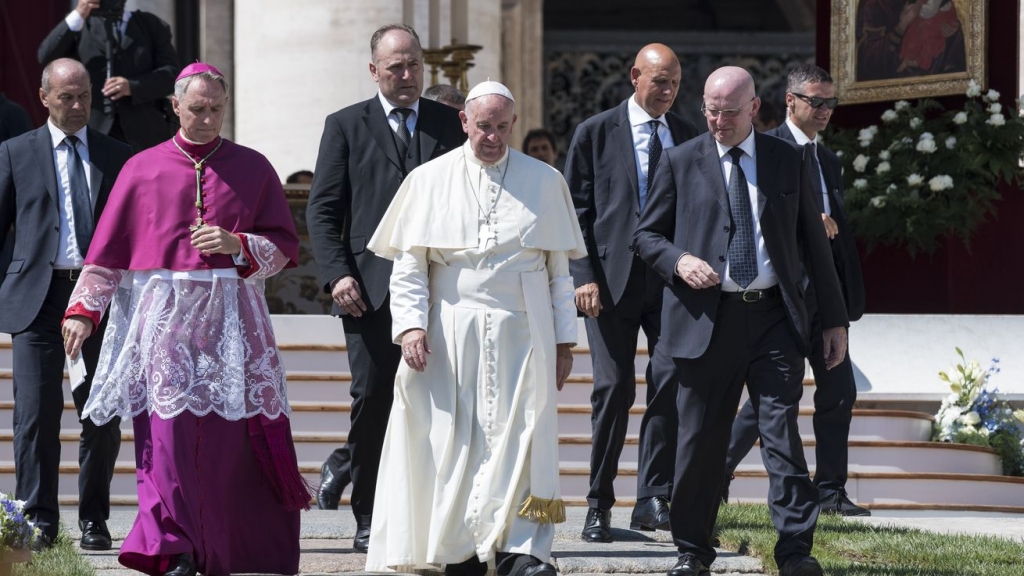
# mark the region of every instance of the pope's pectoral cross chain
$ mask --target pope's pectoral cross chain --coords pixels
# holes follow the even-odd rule
[[[204,218],[205,205],[203,191],[203,171],[207,161],[220,147],[223,142],[221,138],[212,151],[200,160],[197,160],[190,155],[179,145],[175,139],[172,139],[175,145],[194,165],[196,176],[196,197],[195,201],[196,215],[196,220],[194,225],[189,226],[189,231],[193,233],[201,229],[207,225]]]

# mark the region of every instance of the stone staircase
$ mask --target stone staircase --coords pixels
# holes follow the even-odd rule
[[[1000,463],[994,451],[981,447],[930,442],[932,416],[908,410],[855,409],[850,438],[850,477],[847,488],[852,499],[874,510],[940,510],[1024,514],[1024,479],[1000,476]],[[325,316],[274,316],[274,323],[288,372],[288,391],[293,411],[292,426],[301,472],[316,485],[321,464],[330,452],[345,441],[349,423],[349,368],[339,321]],[[591,364],[585,341],[575,349],[575,361],[571,378],[559,395],[559,445],[562,495],[570,505],[584,505],[589,481]],[[10,339],[0,334],[0,491],[14,492],[14,474],[12,435],[13,394]],[[631,408],[629,428],[615,485],[619,505],[633,505],[636,492],[638,432],[646,393],[642,375],[647,363],[645,351],[637,355],[637,403]],[[65,381],[65,409],[62,419],[62,464],[60,469],[61,505],[77,504],[77,420]],[[730,489],[731,498],[738,501],[764,501],[767,491],[767,477],[756,448],[742,461]],[[122,449],[112,485],[113,505],[136,505],[131,423],[122,423]],[[806,380],[800,418],[807,460],[813,474],[815,458],[811,419],[813,412],[813,380]],[[885,406],[876,396],[871,406]]]

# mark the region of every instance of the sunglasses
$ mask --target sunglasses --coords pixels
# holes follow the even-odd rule
[[[836,108],[839,103],[839,98],[835,97],[828,98],[824,98],[816,96],[809,96],[797,93],[790,93],[799,98],[807,103],[813,108],[819,108],[824,105],[831,110]]]

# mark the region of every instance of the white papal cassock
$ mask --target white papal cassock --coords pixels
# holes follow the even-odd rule
[[[586,254],[568,189],[559,173],[545,164],[511,149],[495,166],[479,163],[468,144],[414,170],[402,185],[368,247],[377,254],[395,260],[390,286],[394,340],[410,328],[426,328],[429,348],[426,371],[418,373],[402,362],[396,377],[395,394],[378,476],[367,564],[369,571],[422,569],[465,561],[474,555],[484,562],[494,559],[495,551],[525,553],[549,561],[554,522],[564,521],[564,508],[558,488],[557,424],[555,367],[556,343],[576,343],[576,311],[568,261]]]

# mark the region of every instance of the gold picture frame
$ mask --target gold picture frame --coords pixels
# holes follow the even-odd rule
[[[987,84],[986,68],[988,0],[832,0],[831,29],[831,73],[836,82],[837,95],[845,104],[931,97],[964,93],[972,79],[984,88]],[[904,15],[903,33],[896,32]]]

